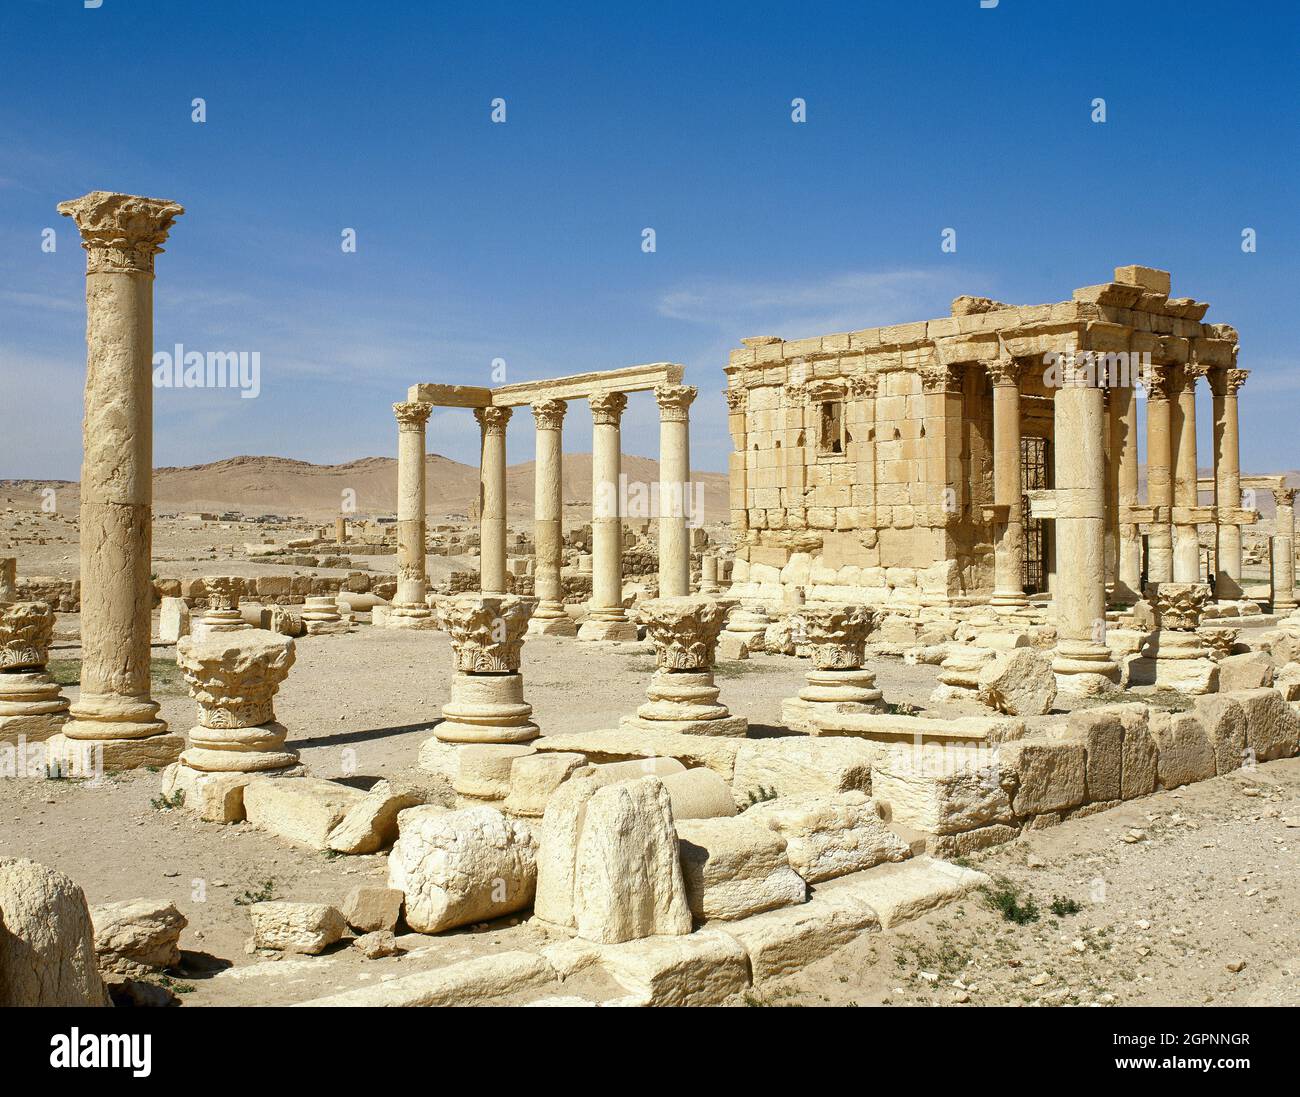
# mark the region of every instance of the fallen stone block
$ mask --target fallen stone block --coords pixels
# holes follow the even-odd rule
[[[806,901],[806,885],[787,860],[785,839],[761,822],[746,817],[679,820],[676,825],[686,898],[696,921],[731,920]]]
[[[1081,743],[1085,751],[1085,801],[1119,800],[1122,786],[1123,749],[1124,729],[1118,714],[1085,709],[1070,713],[1064,729],[1063,740]]]
[[[1086,765],[1085,750],[1082,744],[1048,739],[1026,739],[998,745],[996,757],[1000,783],[1010,796],[1013,813],[1020,818],[1065,810],[1082,804],[1086,797]]]
[[[340,853],[355,854],[373,853],[390,846],[397,838],[397,818],[400,811],[419,805],[433,805],[451,809],[456,805],[456,795],[449,782],[432,775],[421,775],[417,780],[406,776],[378,780],[330,832],[327,839],[328,848]]]
[[[872,793],[876,803],[885,808],[889,821],[934,835],[952,834],[995,824],[1010,824],[1014,817],[1010,797],[1001,784],[994,753],[986,749],[924,747],[919,750],[897,746],[881,756],[872,774]]]
[[[435,933],[462,925],[494,919],[532,905],[536,883],[536,843],[529,826],[485,805],[450,811],[432,805],[405,809],[398,817],[399,836],[389,857],[389,886],[403,892],[406,923],[416,932]]]
[[[1155,790],[1157,782],[1157,750],[1149,728],[1149,707],[1141,703],[1120,703],[1091,709],[1092,713],[1114,715],[1119,721],[1123,732],[1122,746],[1120,798],[1125,800],[1149,794]]]
[[[749,961],[752,980],[755,985],[792,974],[848,945],[861,934],[879,929],[879,921],[875,911],[851,890],[840,893],[818,889],[806,903],[760,914],[714,927],[736,939],[744,949]]]
[[[1194,707],[1194,713],[1205,732],[1213,753],[1216,774],[1222,775],[1241,767],[1245,759],[1246,737],[1246,715],[1241,705],[1230,694],[1218,693],[1197,698]]]
[[[959,900],[974,890],[993,883],[987,875],[946,862],[919,856],[901,863],[882,865],[865,872],[843,877],[820,886],[813,896],[851,895],[875,911],[882,928],[889,929]]]
[[[901,861],[911,856],[910,847],[884,825],[876,805],[863,792],[851,791],[837,794],[817,793],[799,795],[756,804],[745,812],[740,818],[761,823],[782,836],[786,843],[786,855],[793,870],[808,883],[814,883],[866,869],[888,861]]]
[[[128,976],[139,976],[173,967],[180,963],[179,936],[188,922],[172,903],[142,899],[100,905],[90,910],[95,932],[95,950],[100,970]]]
[[[246,784],[243,793],[244,812],[248,822],[291,842],[320,850],[328,849],[330,834],[352,808],[366,799],[364,791],[330,781],[306,777],[288,778],[258,776]]]
[[[1216,776],[1215,756],[1205,729],[1197,718],[1189,713],[1169,713],[1152,711],[1150,724],[1158,755],[1158,780],[1161,788],[1170,789]]]
[[[555,973],[542,957],[532,953],[517,950],[477,958],[300,1003],[304,1007],[371,1006],[463,1006],[496,1002],[558,982]]]
[[[371,885],[352,888],[341,906],[341,911],[349,927],[363,934],[383,930],[392,931],[398,924],[404,897],[402,891],[392,888]]]
[[[606,946],[601,949],[599,964],[615,981],[628,990],[638,1003],[647,1006],[700,1006],[717,1005],[749,985],[748,959],[745,949],[732,935],[707,927],[688,935],[649,938]]]
[[[1231,695],[1241,706],[1245,715],[1247,749],[1253,751],[1255,760],[1259,762],[1291,757],[1296,754],[1300,739],[1300,719],[1277,690],[1268,688],[1241,691]]]
[[[951,859],[963,856],[1015,840],[1021,833],[1017,826],[1005,824],[993,824],[962,832],[931,836],[926,841],[926,852],[938,859]]]
[[[1056,684],[1050,660],[1047,656],[1026,646],[1021,646],[1000,653],[978,671],[978,697],[981,702],[1004,713],[1015,716],[1041,715],[1050,712],[1056,697]],[[1028,642],[1024,634],[1015,634],[1020,638]]]
[[[742,741],[736,759],[732,789],[735,802],[742,810],[758,800],[814,792],[871,791],[871,763],[880,751],[874,744],[852,738],[792,736]]]
[[[1273,684],[1274,688],[1279,691],[1284,700],[1290,702],[1300,701],[1300,663],[1288,663],[1276,673]]]
[[[534,753],[533,744],[468,743],[458,746],[457,767],[452,783],[455,792],[461,796],[480,801],[503,802],[509,797],[512,768],[515,762]]]
[[[359,951],[368,959],[378,959],[398,955],[404,951],[397,943],[394,934],[388,930],[376,930],[364,934],[356,939],[353,943],[353,947]]]
[[[1274,663],[1266,652],[1249,652],[1241,654],[1228,656],[1218,661],[1219,673],[1219,693],[1226,693],[1249,689],[1266,688],[1273,685],[1275,673]]]
[[[710,769],[697,768],[659,777],[669,793],[674,819],[678,821],[729,817],[738,814],[731,787],[717,774]]]
[[[346,924],[342,913],[336,908],[327,904],[301,902],[272,901],[252,904],[247,908],[252,922],[254,947],[310,955],[317,955],[342,938],[346,931]]]
[[[748,641],[737,634],[724,631],[719,636],[716,651],[716,660],[721,661],[731,661],[749,659],[750,649]]]
[[[538,818],[542,817],[549,799],[556,789],[578,769],[588,764],[585,756],[575,752],[550,752],[546,753],[532,753],[514,759],[511,764],[509,778],[509,791],[503,809],[510,814]]]
[[[581,752],[593,763],[618,762],[639,759],[674,758],[687,768],[706,767],[717,773],[725,780],[732,780],[738,752],[747,741],[730,737],[683,734],[645,728],[637,730],[613,729],[543,736],[529,744],[540,751]]]

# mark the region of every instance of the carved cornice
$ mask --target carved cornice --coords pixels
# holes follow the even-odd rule
[[[492,407],[474,408],[474,415],[479,424],[484,437],[499,437],[505,435],[507,424],[512,414],[512,407]]]
[[[393,404],[393,410],[401,431],[423,431],[433,409],[433,404],[419,402],[402,402]]]
[[[87,273],[154,273],[154,256],[164,250],[162,246],[176,217],[186,212],[178,203],[158,199],[96,191],[77,199],[61,203],[56,207],[59,213],[73,218],[81,234],[83,247],[87,253]]]
[[[699,393],[695,386],[684,385],[660,384],[654,388],[654,395],[660,409],[661,422],[686,422],[688,418],[688,409]]]
[[[567,409],[567,402],[560,399],[549,398],[534,401],[531,406],[535,421],[537,430],[561,430]]]
[[[594,425],[609,425],[618,426],[627,404],[627,397],[625,393],[614,391],[607,391],[592,394],[588,398],[591,407]]]

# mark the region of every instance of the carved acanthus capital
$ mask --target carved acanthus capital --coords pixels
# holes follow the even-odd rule
[[[237,632],[212,634],[202,639],[191,636],[182,637],[177,644],[177,661],[198,707],[198,722],[203,727],[217,729],[253,728],[274,721],[273,698],[296,659],[295,642],[290,638],[265,630],[248,630]]]
[[[514,673],[519,671],[524,634],[534,607],[534,602],[511,595],[469,595],[438,602],[435,610],[440,626],[449,633],[453,649],[455,669],[467,673]]]
[[[722,393],[730,412],[743,412],[747,409],[748,397],[748,390],[743,388],[728,388]]]
[[[1019,385],[1024,369],[1024,363],[1010,357],[1004,357],[983,362],[995,387],[1014,387]]]
[[[1156,365],[1152,364],[1142,371],[1140,382],[1146,390],[1148,400],[1155,401],[1166,401],[1170,398],[1171,374],[1171,367],[1164,365]]]
[[[588,398],[592,410],[593,424],[618,426],[627,404],[627,397],[625,393],[614,391],[604,391],[591,394]]]
[[[1275,501],[1275,505],[1285,507],[1293,507],[1297,493],[1300,492],[1300,488],[1284,486],[1273,488],[1271,493]]]
[[[1250,370],[1235,368],[1226,368],[1214,372],[1211,376],[1213,381],[1216,385],[1216,393],[1221,392],[1226,395],[1236,397],[1250,375]]]
[[[869,399],[877,396],[879,381],[879,374],[872,372],[852,375],[847,378],[847,388],[849,395],[856,399]]]
[[[638,622],[644,624],[655,647],[657,664],[661,670],[695,671],[707,669],[714,665],[716,645],[726,617],[726,608],[711,598],[687,596],[646,600],[637,605],[636,616]]]
[[[393,409],[400,431],[423,431],[425,427],[433,409],[433,405],[428,403],[414,402],[401,402],[393,404]]]
[[[796,643],[807,647],[815,668],[821,670],[857,669],[862,667],[865,656],[865,643],[874,623],[874,614],[868,607],[853,605],[833,605],[829,606],[803,606],[792,615]]]
[[[567,402],[560,399],[548,398],[534,401],[531,406],[537,430],[561,430],[567,409]]]
[[[961,372],[958,366],[945,364],[936,359],[918,369],[923,392],[928,393],[953,393],[961,391]]]
[[[26,670],[44,668],[48,660],[48,651],[53,632],[54,612],[47,603],[29,601],[0,604],[0,670]]]
[[[661,422],[688,422],[689,407],[699,393],[696,386],[662,383],[655,386],[654,395],[660,409]]]
[[[1146,598],[1153,608],[1158,628],[1179,631],[1193,631],[1198,627],[1204,607],[1210,595],[1209,584],[1163,582],[1149,585],[1146,589]]]
[[[1210,371],[1210,364],[1192,360],[1183,365],[1182,372],[1186,389],[1194,392],[1196,380],[1207,377]]]
[[[80,198],[61,203],[56,207],[59,213],[73,218],[82,236],[82,245],[87,253],[87,273],[154,273],[154,255],[161,253],[174,219],[186,212],[179,204],[165,200],[99,191],[94,191]]]
[[[229,576],[211,576],[203,578],[203,595],[208,611],[232,611],[239,607],[242,581],[239,577]]]
[[[512,414],[512,408],[491,406],[474,409],[474,415],[480,426],[483,436],[505,436],[507,424]]]

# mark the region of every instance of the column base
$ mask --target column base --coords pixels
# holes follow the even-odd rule
[[[1219,668],[1196,631],[1161,629],[1154,632],[1143,647],[1141,656],[1129,662],[1129,685],[1132,689],[1145,687],[1175,691],[1192,695],[1204,695],[1218,690]]]
[[[167,732],[167,723],[156,718],[160,706],[147,696],[83,695],[69,709],[69,718],[61,731],[69,739],[91,741],[135,740],[158,736]]]
[[[1081,642],[1059,642],[1051,664],[1059,692],[1078,695],[1096,695],[1114,691],[1119,687],[1121,675],[1110,649],[1103,645]]]
[[[394,604],[386,607],[376,606],[372,611],[372,623],[377,627],[396,629],[438,630],[439,622],[427,605],[414,604],[408,605]]]
[[[177,761],[186,746],[185,737],[175,733],[164,733],[145,737],[125,739],[73,739],[58,733],[45,742],[47,765],[58,768],[63,777],[95,777],[98,773],[148,767],[161,768]]]
[[[607,641],[634,642],[638,640],[637,627],[630,620],[589,619],[577,628],[577,638],[581,641]]]
[[[1029,606],[1029,599],[1022,591],[1012,590],[995,590],[990,598],[990,605],[997,607],[1023,608]]]
[[[874,691],[877,699],[873,701],[851,700],[806,700],[801,694],[797,697],[783,699],[781,711],[782,721],[789,729],[815,736],[822,734],[818,721],[818,717],[839,715],[870,714],[883,714],[886,708],[878,691]]]
[[[161,790],[164,797],[174,799],[178,792],[183,794],[182,807],[205,821],[227,824],[243,821],[245,817],[243,798],[244,789],[253,779],[261,777],[301,777],[307,774],[306,768],[299,763],[285,768],[250,773],[236,772],[213,772],[195,769],[179,762],[167,767],[163,772]]]
[[[748,733],[748,718],[730,715],[716,719],[703,720],[658,718],[649,719],[636,715],[621,717],[619,724],[621,730],[656,732],[669,732],[696,736],[742,738]]]
[[[434,728],[434,735],[443,742],[515,744],[528,742],[540,736],[540,729],[531,720],[532,706],[523,701],[523,679],[520,673],[496,674],[474,674],[458,672],[452,682],[451,699],[442,709],[443,720]]]
[[[492,804],[504,801],[509,794],[511,768],[515,759],[536,753],[534,746],[518,744],[474,743],[459,748],[456,769],[452,779],[452,787],[458,796],[474,802]]]
[[[278,721],[246,728],[216,729],[197,726],[189,731],[189,747],[180,755],[180,762],[192,769],[205,772],[263,772],[297,765],[299,761],[297,751],[283,749],[288,730]]]
[[[60,687],[48,674],[41,670],[0,672],[0,743],[17,743],[20,738],[28,742],[43,741],[61,730],[68,718],[69,702],[62,695]]]
[[[578,636],[578,626],[565,613],[560,616],[540,618],[536,616],[532,617],[529,621],[526,634],[536,636],[553,636],[567,638],[572,638]]]

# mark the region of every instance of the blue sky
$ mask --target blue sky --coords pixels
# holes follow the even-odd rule
[[[485,385],[497,357],[512,381],[660,360],[680,361],[700,391],[691,429],[694,467],[723,470],[727,451],[721,365],[743,335],[801,336],[946,315],[952,296],[968,292],[1026,304],[1058,300],[1134,261],[1173,271],[1174,293],[1212,302],[1207,318],[1236,324],[1252,379],[1243,391],[1243,463],[1249,472],[1300,466],[1293,444],[1300,407],[1297,207],[1298,17],[1292,4],[1034,0],[773,4],[452,4],[161,0],[4,0],[0,31],[0,477],[78,475],[84,355],[83,252],[55,203],[97,188],[166,197],[187,207],[157,265],[155,346],[262,352],[262,396],[244,401],[233,391],[158,391],[154,454],[157,465],[193,464],[248,452],[329,462],[396,453],[391,405],[416,380]],[[467,412],[445,412],[431,421],[429,450],[476,461],[478,430]],[[625,450],[655,456],[658,419],[650,396],[638,396],[625,417]],[[520,416],[510,434],[509,460],[532,458],[532,429]],[[590,448],[589,416],[571,409],[565,449]],[[943,228],[957,228],[957,253],[940,252]],[[792,98],[807,100],[807,123],[790,122]],[[1258,252],[1241,252],[1242,228],[1257,230]],[[1106,124],[1089,120],[1093,98],[1106,99]],[[507,123],[489,121],[495,97],[506,99]],[[343,228],[357,230],[356,254],[341,251]],[[191,122],[193,98],[206,99],[207,122]],[[57,229],[57,251],[40,250],[45,227]],[[641,251],[643,228],[656,230],[656,252]]]

